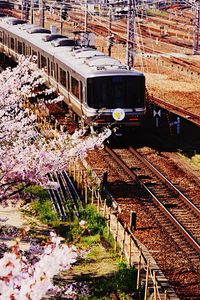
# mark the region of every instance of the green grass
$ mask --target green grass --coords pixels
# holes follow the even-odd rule
[[[50,224],[51,223],[59,220],[57,213],[53,210],[52,204],[50,200],[49,195],[47,190],[39,186],[32,186],[28,188],[25,191],[35,197],[36,199],[31,202],[31,209],[29,213],[32,215],[32,214],[39,219],[42,223],[46,224]],[[33,213],[34,211],[34,215]]]
[[[169,14],[167,12],[156,9],[147,9],[147,12],[146,10],[147,15],[154,16],[168,16]]]
[[[28,189],[28,192],[38,197],[38,200],[34,200],[31,206],[31,211],[39,220],[55,229],[58,235],[64,237],[66,241],[69,245],[74,245],[79,249],[86,251],[84,256],[79,259],[68,272],[63,272],[57,276],[57,283],[59,286],[66,285],[69,280],[86,284],[91,292],[91,296],[81,296],[81,290],[78,299],[96,299],[100,300],[112,299],[113,295],[117,295],[119,299],[137,299],[137,296],[132,297],[132,293],[136,293],[136,284],[137,272],[134,267],[129,268],[124,262],[120,264],[120,257],[119,253],[115,252],[113,248],[114,244],[114,239],[108,232],[104,218],[99,214],[93,205],[87,205],[84,210],[82,207],[80,210],[80,219],[86,221],[85,227],[79,225],[79,220],[64,222],[59,221],[57,216],[52,207],[47,191],[39,187],[33,187]]]

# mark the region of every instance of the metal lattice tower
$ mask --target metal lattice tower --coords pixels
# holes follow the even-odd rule
[[[128,5],[127,24],[127,35],[126,54],[126,58],[127,64],[129,67],[130,68],[134,66],[134,56],[135,32],[135,6],[133,0],[128,0]]]
[[[45,19],[44,3],[44,1],[43,0],[39,0],[39,18],[40,22],[39,22],[41,27],[44,27]]]
[[[22,0],[22,4],[21,15],[21,19],[27,21],[29,16],[28,3],[28,1],[26,0]]]

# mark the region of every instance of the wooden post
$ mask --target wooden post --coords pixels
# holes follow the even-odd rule
[[[126,224],[124,224],[123,240],[122,242],[121,257],[121,261],[122,261],[124,254],[125,243],[126,235]]]
[[[147,296],[148,293],[148,285],[149,271],[150,265],[150,261],[148,258],[147,266],[146,275],[145,290],[144,300],[148,300],[147,299],[148,294]]]
[[[93,206],[94,203],[94,186],[92,184],[92,189],[91,202]]]
[[[74,162],[74,175],[73,173],[74,182],[76,182],[76,162]]]
[[[154,293],[154,300],[157,300],[157,290],[156,277],[156,273],[157,272],[153,271],[153,279]]]
[[[168,294],[166,290],[165,289],[164,296],[164,300],[168,300],[169,298],[168,299]]]
[[[77,188],[80,189],[80,168],[78,164],[77,173]]]
[[[100,192],[98,190],[98,193],[97,198],[98,196],[97,205],[97,210],[99,213],[100,209]]]
[[[105,198],[104,203],[103,216],[105,219],[106,215],[106,200]]]
[[[82,175],[82,192],[81,190],[82,197],[84,195],[85,187],[85,173],[83,170]]]
[[[140,247],[139,251],[138,264],[137,282],[137,288],[136,286],[137,290],[140,288],[140,279],[141,265],[141,260],[142,250]]]
[[[88,198],[87,200],[88,197],[88,192],[87,183],[85,181],[85,202],[87,205],[88,201],[87,202]]]
[[[115,239],[115,243],[114,250],[116,251],[117,250],[117,246],[118,234],[118,220],[117,218],[116,230]]]
[[[132,240],[131,235],[130,233],[129,240],[129,266],[131,266],[131,260],[132,250],[131,252]]]
[[[72,165],[70,161],[69,163],[68,171],[69,173],[70,178],[72,175]]]
[[[108,237],[110,235],[110,231],[111,221],[111,206],[109,210],[108,223]]]

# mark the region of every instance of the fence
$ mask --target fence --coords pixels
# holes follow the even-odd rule
[[[82,166],[77,162],[70,163],[68,171],[74,182],[76,182],[77,187],[81,192],[83,200],[86,204],[92,204],[96,206],[98,212],[106,219],[109,233],[113,235],[115,241],[114,250],[116,251],[120,248],[121,259],[125,257],[129,265],[137,267],[137,290],[142,286],[144,286],[144,300],[147,300],[151,294],[151,299],[162,300],[178,300],[178,298],[159,268],[147,250],[134,236],[134,222],[130,214],[130,220],[131,224],[122,224],[118,216],[120,208],[114,200],[112,201],[106,198],[102,199],[100,191],[101,181],[89,168],[86,161],[84,161]]]

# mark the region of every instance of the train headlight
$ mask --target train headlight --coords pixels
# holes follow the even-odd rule
[[[112,114],[112,115],[114,119],[114,120],[118,121],[122,121],[125,117],[125,113],[123,109],[119,108],[115,109]]]

